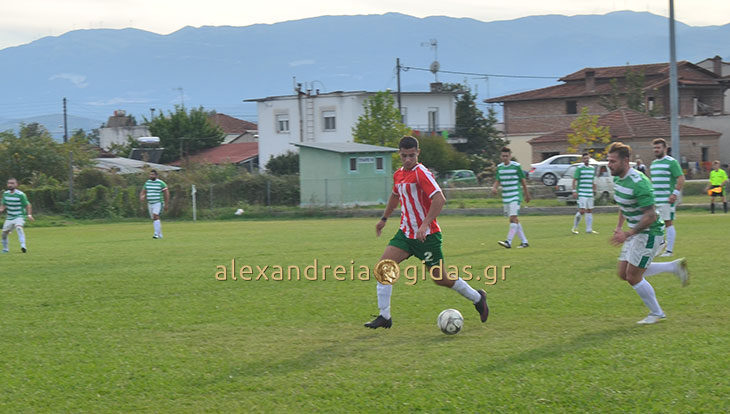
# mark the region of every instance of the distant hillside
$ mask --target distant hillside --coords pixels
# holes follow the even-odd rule
[[[553,15],[529,17],[506,21],[485,22],[464,18],[439,17],[418,18],[400,14],[319,17],[267,25],[185,28],[166,36],[135,29],[110,30],[104,29],[72,31],[57,37],[47,37],[22,46],[0,49],[0,118],[13,119],[60,111],[61,97],[68,97],[70,115],[94,119],[106,119],[114,109],[125,109],[140,121],[154,108],[168,110],[183,102],[188,106],[201,106],[244,119],[255,120],[255,105],[241,103],[243,99],[292,93],[294,77],[324,91],[396,89],[394,62],[399,56],[403,65],[427,68],[433,59],[433,51],[421,43],[438,39],[438,56],[443,70],[499,74],[561,76],[587,66],[633,64],[668,61],[668,19],[645,12],[617,12],[604,15],[564,16]],[[678,58],[695,62],[716,55],[730,58],[730,25],[697,27],[677,23]],[[467,79],[483,98],[555,84],[549,79],[482,78],[441,73],[438,80],[455,82]],[[433,77],[429,72],[410,70],[402,74],[403,90],[426,90]]]
[[[12,130],[16,135],[19,130],[21,124],[39,123],[47,129],[56,140],[62,141],[63,137],[63,116],[60,114],[49,114],[20,119],[9,120],[7,119],[0,119],[0,131]],[[88,133],[95,128],[99,128],[103,121],[79,117],[71,115],[67,119],[69,127],[68,133],[69,137],[76,129],[82,129]]]

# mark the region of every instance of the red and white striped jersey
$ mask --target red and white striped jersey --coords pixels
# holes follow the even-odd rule
[[[412,170],[406,170],[402,167],[395,172],[393,177],[394,181],[393,193],[399,196],[401,207],[401,219],[400,228],[406,236],[411,239],[415,239],[418,228],[426,217],[431,205],[431,197],[436,193],[441,191],[440,187],[430,171],[419,162]],[[430,223],[430,227],[426,234],[433,234],[441,231],[437,222],[435,219]]]

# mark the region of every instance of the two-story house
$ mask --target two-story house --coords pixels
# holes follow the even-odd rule
[[[605,115],[610,111],[601,105],[602,98],[609,97],[615,92],[611,82],[614,78],[620,90],[627,85],[626,76],[629,70],[644,76],[643,92],[645,97],[645,107],[662,116],[669,116],[669,63],[664,63],[591,68],[585,68],[560,78],[562,84],[515,94],[486,99],[486,103],[502,103],[506,138],[513,142],[524,143],[533,138],[569,127],[573,120],[577,118],[582,108],[586,106],[592,115]],[[728,85],[728,80],[713,72],[686,61],[682,61],[677,63],[679,88],[679,117],[690,117],[699,115],[722,114],[725,110],[723,97]],[[542,160],[533,158],[533,163]]]
[[[305,143],[344,143],[353,142],[352,130],[359,118],[364,112],[364,101],[376,92],[358,91],[339,91],[327,93],[316,91],[306,91],[294,95],[278,96],[246,100],[248,102],[257,102],[260,167],[264,167],[270,158],[290,151],[297,151],[295,144]],[[455,93],[435,91],[433,92],[401,92],[401,111],[403,123],[412,129],[423,134],[453,131],[455,127]]]

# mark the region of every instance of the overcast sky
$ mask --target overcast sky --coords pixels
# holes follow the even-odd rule
[[[493,0],[320,0],[313,1],[291,0],[207,0],[201,1],[175,0],[0,0],[0,49],[30,42],[44,36],[56,36],[75,29],[133,27],[166,35],[185,26],[221,25],[244,26],[259,23],[270,23],[326,15],[378,14],[396,12],[422,17],[437,15],[472,18],[484,21],[503,20],[533,15],[550,14],[574,15],[579,14],[601,14],[621,10],[648,11],[655,14],[667,16],[669,0],[525,0],[515,1]],[[675,0],[675,13],[677,20],[695,26],[730,24],[730,0]]]

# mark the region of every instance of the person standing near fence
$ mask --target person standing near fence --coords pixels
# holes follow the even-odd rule
[[[3,194],[0,204],[0,213],[7,210],[7,216],[2,228],[2,253],[8,253],[8,237],[12,230],[16,230],[21,248],[21,252],[27,253],[26,241],[24,232],[25,218],[27,217],[30,221],[34,221],[32,214],[32,206],[23,192],[17,189],[18,182],[14,177],[7,180],[7,189]]]
[[[160,215],[162,210],[167,211],[169,203],[169,192],[166,183],[158,178],[158,174],[156,170],[151,170],[149,174],[149,178],[145,183],[140,195],[140,202],[147,200],[148,210],[153,223],[154,232],[153,237],[155,239],[163,238],[161,226]]]
[[[727,213],[727,205],[724,187],[728,181],[728,174],[722,169],[719,160],[715,160],[713,163],[713,169],[710,171],[709,178],[710,185],[705,189],[711,197],[710,211],[713,215],[715,211],[715,197],[721,197],[723,205],[724,213]]]

